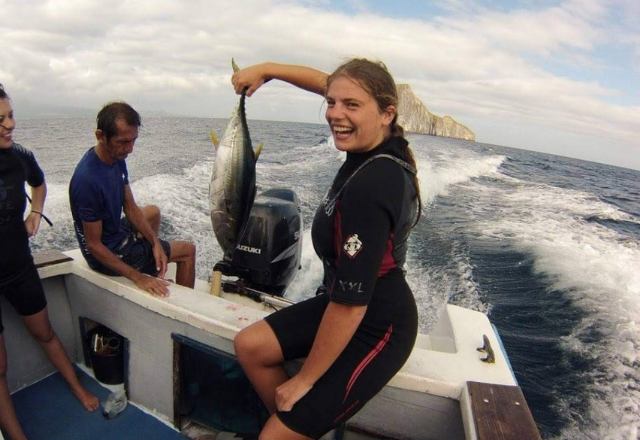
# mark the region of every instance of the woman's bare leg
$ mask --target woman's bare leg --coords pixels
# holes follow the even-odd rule
[[[66,352],[63,345],[54,331],[49,321],[47,308],[33,315],[23,317],[27,329],[34,338],[41,346],[50,360],[58,370],[69,385],[73,393],[87,411],[95,411],[100,405],[99,399],[82,386]]]
[[[3,333],[0,335],[0,425],[11,440],[26,440],[26,437],[19,423],[12,400],[9,393],[6,374],[7,372],[7,357]]]
[[[275,392],[277,387],[289,379],[283,365],[284,360],[279,343],[272,329],[265,321],[261,320],[242,330],[235,336],[234,343],[236,355],[245,373],[251,382],[263,402],[272,415],[276,410],[275,399]]]
[[[259,440],[306,440],[311,438],[293,431],[281,422],[279,418],[274,414],[272,414],[260,433]]]

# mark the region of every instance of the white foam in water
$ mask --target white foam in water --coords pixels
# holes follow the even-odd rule
[[[461,227],[472,236],[498,243],[509,243],[513,249],[534,257],[534,269],[539,276],[547,279],[551,286],[571,298],[574,306],[582,309],[586,316],[573,333],[561,341],[563,349],[575,353],[586,359],[597,359],[598,370],[589,372],[591,378],[580,379],[587,388],[588,410],[563,430],[558,439],[640,439],[640,351],[640,244],[597,223],[585,220],[591,218],[619,220],[637,223],[631,216],[587,193],[522,181],[502,174],[498,168],[504,161],[504,156],[482,156],[470,149],[445,144],[443,140],[417,137],[412,140],[421,171],[421,190],[425,201],[431,202],[439,196],[465,198],[469,221],[452,227]],[[466,275],[470,277],[466,298],[471,306],[478,300],[472,277],[464,263],[464,256],[460,255],[458,274],[462,286]],[[554,399],[562,412],[572,412],[569,401],[559,396]],[[497,185],[474,178],[484,176],[504,181],[506,185]],[[427,286],[428,290],[448,288],[442,275],[436,286]],[[596,342],[583,343],[584,335],[590,335],[595,331],[598,335]],[[417,274],[417,283],[422,284],[430,277]]]
[[[505,159],[502,155],[483,156],[467,149],[463,154],[446,146],[437,148],[444,140],[428,136],[411,135],[410,140],[417,164],[421,196],[423,203],[423,216],[428,214],[430,207],[437,197],[449,195],[452,188],[465,184],[480,176],[497,176],[498,169]],[[462,250],[455,248],[449,256],[454,273],[437,272],[433,267],[424,267],[409,260],[415,272],[409,272],[408,279],[416,296],[421,312],[421,331],[428,331],[433,320],[434,310],[440,310],[447,301],[455,296],[457,305],[485,313],[489,311],[490,306],[481,300],[478,286],[473,278],[472,267],[468,258]]]
[[[40,224],[39,230],[36,236],[31,238],[30,244],[33,251],[48,249],[56,249],[61,251],[65,251],[77,247],[70,208],[68,198],[68,185],[47,183],[47,195],[44,208],[45,215],[53,222],[54,226],[50,227],[43,219]],[[29,213],[30,208],[29,203],[25,212],[25,216]],[[27,186],[27,193],[30,194],[30,190]]]
[[[323,267],[321,260],[316,255],[311,239],[311,232],[308,228],[303,235],[303,242],[301,262],[301,268],[298,272],[290,285],[287,289],[285,296],[293,301],[297,302],[315,295],[316,290],[322,281]]]
[[[447,162],[444,164],[435,164],[429,160],[420,158],[416,153],[418,164],[418,175],[423,203],[428,204],[432,203],[437,196],[443,196],[447,195],[450,187],[457,184],[465,182],[478,177],[495,173],[504,160],[504,156],[472,157],[460,159],[453,163]]]
[[[590,194],[538,184],[521,183],[513,190],[499,190],[492,186],[491,192],[477,191],[477,197],[490,197],[493,201],[485,206],[498,205],[502,208],[499,216],[491,216],[484,222],[475,222],[475,232],[479,235],[510,241],[515,249],[534,256],[534,269],[539,275],[547,277],[552,286],[573,300],[573,306],[581,308],[587,316],[576,330],[562,341],[565,350],[578,352],[586,358],[597,358],[602,371],[594,371],[594,389],[589,392],[589,415],[595,425],[587,438],[635,438],[640,421],[638,410],[640,403],[638,360],[638,345],[640,338],[640,249],[636,242],[622,239],[619,234],[596,223],[584,220],[593,216],[603,216],[607,218],[625,218],[629,216],[600,201]],[[586,344],[580,343],[580,336],[594,329],[601,335],[602,341]],[[567,429],[562,438],[580,438],[580,424]],[[600,377],[604,374],[608,378],[604,383]]]

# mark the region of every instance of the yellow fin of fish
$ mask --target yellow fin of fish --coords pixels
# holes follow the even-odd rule
[[[210,136],[215,148],[217,149],[220,143],[219,139],[216,134],[212,129],[210,132]]]
[[[240,70],[233,57],[231,61],[232,65],[232,68],[234,72],[234,73]]]
[[[254,153],[254,157],[257,162],[258,156],[259,158],[260,153],[262,150],[264,143],[262,142],[261,141],[255,150]]]

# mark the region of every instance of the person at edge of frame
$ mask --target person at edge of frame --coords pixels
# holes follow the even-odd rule
[[[68,384],[73,394],[87,411],[95,411],[100,405],[99,399],[88,391],[81,383],[63,345],[52,327],[49,318],[44,290],[33,260],[28,239],[37,234],[43,214],[45,200],[47,192],[45,177],[32,152],[13,141],[13,133],[16,125],[12,103],[4,88],[0,83],[0,292],[22,317],[26,327]],[[7,355],[4,336],[4,328],[0,319],[0,427],[11,440],[23,440],[27,438],[18,420],[8,387],[7,378]],[[27,200],[25,181],[31,188],[31,208],[29,214],[24,218]]]

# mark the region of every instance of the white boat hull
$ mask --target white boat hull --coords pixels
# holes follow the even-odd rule
[[[176,419],[174,412],[174,344],[171,334],[178,334],[233,355],[233,338],[240,329],[263,318],[272,308],[259,306],[251,300],[244,305],[237,295],[217,297],[208,294],[209,284],[199,280],[195,290],[173,284],[169,298],[151,297],[125,278],[104,276],[88,268],[79,250],[64,253],[74,260],[40,268],[39,272],[46,290],[49,313],[54,327],[74,362],[82,362],[83,342],[80,336],[80,318],[86,318],[104,325],[126,338],[129,344],[126,374],[130,399],[172,424]],[[410,358],[404,367],[379,395],[349,422],[349,426],[398,439],[475,439],[476,433],[466,395],[466,384],[470,381],[504,385],[517,385],[496,332],[484,314],[447,304],[438,323],[429,335],[420,335]],[[26,332],[20,320],[2,298],[5,327],[10,328],[7,341],[10,363],[8,378],[11,392],[26,386],[52,372],[52,366]],[[487,336],[495,352],[495,363],[483,363],[484,355],[477,350],[483,343],[483,335]],[[20,364],[29,368],[16,368]]]

